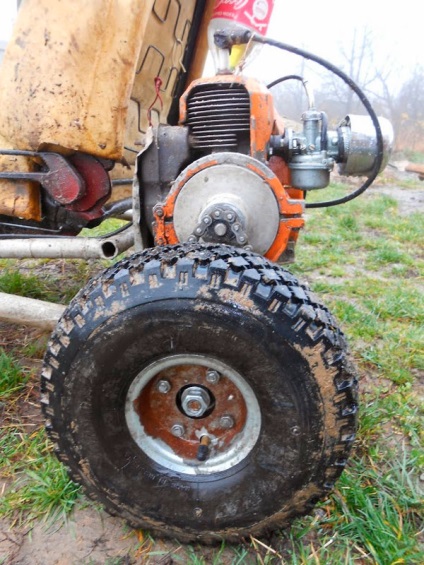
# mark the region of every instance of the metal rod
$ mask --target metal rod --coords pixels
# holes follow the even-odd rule
[[[86,238],[82,237],[59,237],[51,238],[47,237],[39,238],[25,238],[0,240],[0,258],[74,258],[89,259],[93,258],[106,259],[112,259],[133,246],[134,240],[133,227],[131,226],[120,233],[110,236],[94,238],[90,237]]]
[[[0,319],[7,322],[33,326],[47,330],[52,330],[56,325],[58,320],[62,314],[66,307],[62,305],[43,301],[4,293],[0,292]]]

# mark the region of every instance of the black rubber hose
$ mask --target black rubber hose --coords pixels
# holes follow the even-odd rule
[[[377,176],[383,161],[384,153],[383,137],[378,119],[369,101],[366,96],[355,82],[346,74],[332,64],[318,56],[298,48],[272,39],[266,38],[253,34],[251,39],[256,42],[269,45],[292,53],[317,63],[332,72],[344,81],[356,94],[367,111],[375,128],[377,145],[377,156],[372,169],[370,177],[357,190],[342,198],[324,202],[312,203],[306,203],[305,208],[315,208],[328,207],[342,204],[354,199],[364,192],[370,186]]]
[[[267,85],[268,90],[269,89],[279,84],[288,80],[298,80],[302,82],[303,83],[304,82],[304,78],[303,77],[299,75],[291,74],[292,75],[287,75],[277,79]]]

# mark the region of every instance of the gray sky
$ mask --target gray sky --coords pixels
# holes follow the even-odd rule
[[[287,0],[275,0],[275,6],[268,33],[270,37],[308,50],[338,64],[340,60],[338,52],[341,46],[351,43],[354,28],[360,29],[366,26],[373,30],[376,62],[385,65],[390,58],[396,70],[396,77],[407,78],[408,71],[418,63],[423,63],[424,43],[422,25],[422,3],[417,0],[404,0],[400,3],[387,0],[383,2],[379,0],[356,0],[350,3],[337,0],[328,0],[295,2]],[[255,75],[263,74],[264,81],[279,76],[279,53],[273,49],[268,56],[265,49],[257,62],[251,65]],[[16,0],[0,0],[0,40],[6,40],[10,37],[13,20],[16,15]]]

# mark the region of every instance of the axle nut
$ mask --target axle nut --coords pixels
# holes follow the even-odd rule
[[[222,237],[226,235],[227,231],[227,226],[223,223],[217,223],[214,227],[214,231],[217,236]]]
[[[183,411],[187,416],[197,418],[202,417],[206,413],[210,406],[211,400],[209,393],[203,388],[196,386],[190,386],[182,392],[181,401],[181,406]]]

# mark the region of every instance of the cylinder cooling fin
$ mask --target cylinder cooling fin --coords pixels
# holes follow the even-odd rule
[[[190,93],[187,100],[187,109],[186,124],[190,131],[192,147],[201,150],[239,150],[244,146],[248,148],[250,143],[250,95],[243,84],[221,82],[198,85]]]

